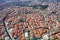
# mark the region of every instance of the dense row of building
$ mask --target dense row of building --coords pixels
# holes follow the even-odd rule
[[[5,27],[4,29],[4,23],[2,22],[5,22],[6,29],[8,30],[10,37],[11,35],[12,40],[14,39],[19,40],[60,40],[60,7],[59,3],[49,3],[49,4],[48,8],[44,9],[45,10],[35,9],[31,7],[12,7],[5,9],[0,12],[0,40],[9,40],[9,36],[7,34],[5,29],[4,31]],[[6,20],[3,19],[4,17],[5,19]]]

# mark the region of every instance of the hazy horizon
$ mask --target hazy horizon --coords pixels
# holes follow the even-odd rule
[[[14,2],[25,1],[43,1],[41,0],[0,0],[0,2],[10,2],[10,1]],[[50,0],[50,2],[54,2],[55,1],[60,2],[60,0]],[[46,0],[46,1],[47,1],[48,0]]]

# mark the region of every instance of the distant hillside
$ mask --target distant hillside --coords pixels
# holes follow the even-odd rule
[[[20,2],[23,1],[21,2],[26,1],[43,1],[41,0],[0,0],[0,2],[6,2],[4,3],[15,2]],[[55,1],[60,2],[60,0],[50,0],[50,2],[54,2]],[[47,0],[45,0],[45,1],[46,1]]]
[[[5,8],[7,7],[7,8],[11,6],[28,6],[28,4],[33,3],[31,2],[37,1],[41,2],[43,0],[0,0],[0,11]],[[60,0],[49,0],[52,2],[56,1],[60,2]]]
[[[5,8],[7,8],[13,6],[20,6],[20,7],[24,6],[28,6],[29,3],[30,5],[31,1],[27,1],[25,2],[12,2],[1,4],[0,5],[0,11]]]

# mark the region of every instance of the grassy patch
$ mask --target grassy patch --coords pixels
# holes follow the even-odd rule
[[[32,7],[36,9],[42,9],[42,10],[47,8],[49,6],[47,5],[33,5],[29,7]]]

